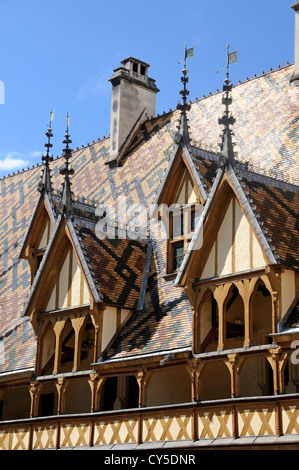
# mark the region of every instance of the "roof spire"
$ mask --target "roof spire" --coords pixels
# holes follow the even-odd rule
[[[224,112],[221,118],[218,119],[218,123],[224,126],[222,134],[222,141],[220,145],[221,150],[220,161],[220,166],[224,165],[228,163],[233,165],[235,162],[232,138],[233,133],[230,127],[232,125],[235,123],[235,118],[231,115],[230,110],[230,106],[232,102],[231,92],[232,84],[229,78],[229,65],[234,62],[237,62],[237,51],[230,53],[229,50],[229,44],[227,44],[227,55],[226,78],[223,87],[224,94],[222,98],[222,103],[224,104],[225,108]]]
[[[187,44],[185,44],[184,66],[182,73],[181,81],[184,87],[179,91],[182,96],[182,103],[178,102],[177,107],[181,112],[179,128],[175,138],[178,144],[183,138],[187,144],[190,141],[188,129],[188,122],[186,112],[190,110],[191,106],[187,101],[187,96],[188,98],[189,92],[186,86],[189,80],[187,76],[188,71],[186,68],[186,59],[190,57],[194,57],[194,48],[187,49]]]
[[[71,187],[70,176],[74,174],[74,170],[70,166],[69,160],[72,152],[72,150],[68,145],[73,142],[70,139],[69,131],[70,117],[67,112],[67,128],[65,133],[65,137],[63,141],[65,147],[63,150],[63,155],[65,159],[65,163],[63,165],[60,170],[60,174],[64,176],[64,179],[62,191],[62,197],[58,209],[58,213],[65,213],[68,217],[73,213],[72,194]]]
[[[50,148],[54,147],[51,142],[51,138],[53,135],[51,125],[52,121],[54,118],[54,114],[52,110],[50,112],[50,119],[47,130],[46,135],[48,139],[44,145],[47,149],[46,154],[42,156],[43,166],[42,174],[40,182],[38,188],[39,192],[44,193],[51,193],[52,191],[51,172],[49,163],[53,161],[53,157],[50,153]]]

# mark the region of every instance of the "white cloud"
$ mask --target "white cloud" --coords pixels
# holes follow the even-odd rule
[[[13,151],[6,154],[0,153],[0,171],[6,171],[18,169],[22,169],[30,164],[30,159],[35,159],[41,155],[41,152],[36,151],[32,151],[25,154],[18,152],[13,152]]]

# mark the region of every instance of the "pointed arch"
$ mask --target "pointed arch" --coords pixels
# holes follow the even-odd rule
[[[197,331],[198,338],[196,346],[196,350],[204,353],[207,349],[212,350],[217,350],[218,332],[218,307],[216,299],[214,297],[213,290],[207,287],[202,296],[202,299],[198,307],[197,320]]]
[[[63,372],[72,372],[74,363],[75,341],[75,331],[69,318],[67,318],[65,322],[64,326],[61,332],[60,337],[59,357],[60,371]]]
[[[259,277],[256,283],[250,298],[250,309],[249,313],[250,317],[251,333],[251,345],[269,344],[273,340],[269,338],[269,334],[274,333],[272,330],[272,300],[271,293],[265,285],[264,278]]]
[[[78,336],[78,348],[80,352],[80,362],[79,369],[82,370],[86,369],[94,360],[95,332],[95,327],[91,315],[87,314]]]
[[[242,347],[244,343],[245,331],[244,327],[245,325],[244,302],[242,297],[236,284],[234,282],[231,286],[224,302],[224,307],[223,311],[225,316],[226,332],[226,347],[231,348]]]
[[[55,352],[56,342],[56,337],[52,321],[49,319],[45,323],[40,339],[40,345],[38,361],[38,369],[37,373],[42,375],[53,374]]]

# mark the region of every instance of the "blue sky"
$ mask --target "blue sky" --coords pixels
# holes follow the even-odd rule
[[[203,0],[153,0],[149,2],[116,0],[112,1],[92,0],[0,0],[0,83],[4,84],[5,98],[4,104],[0,104],[0,177],[38,163],[44,150],[45,134],[51,107],[55,111],[53,125],[53,157],[61,154],[66,123],[66,113],[70,113],[71,121],[70,131],[74,149],[110,134],[110,100],[111,84],[107,81],[123,59],[131,55],[150,64],[149,75],[155,79],[160,92],[157,96],[157,113],[174,109],[179,99],[180,80],[182,65],[177,64],[184,56],[184,43],[189,47],[195,46],[195,57],[188,60],[190,100],[221,88],[225,72],[215,73],[226,65],[226,43],[230,44],[231,51],[238,49],[238,63],[232,65],[230,77],[233,84],[294,60],[294,12],[291,8],[293,0],[252,0],[248,3],[237,0],[214,0],[210,2]]]

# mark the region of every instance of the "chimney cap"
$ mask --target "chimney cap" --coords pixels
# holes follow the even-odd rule
[[[135,58],[131,56],[121,61],[121,64],[125,64],[130,61],[133,62],[137,62],[147,67],[149,67],[151,66],[147,63],[139,59],[137,59]]]

